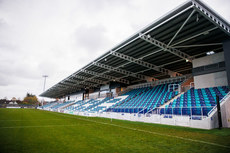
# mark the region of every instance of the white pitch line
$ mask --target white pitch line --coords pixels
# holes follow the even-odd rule
[[[59,127],[72,126],[78,126],[74,124],[70,124],[72,125],[48,125],[34,126],[16,126],[4,127],[0,127],[0,129],[10,129],[23,128],[43,128],[52,127],[56,127],[61,126]]]
[[[175,138],[183,140],[195,142],[200,143],[216,146],[226,148],[230,148],[230,146],[223,145],[211,142],[208,142],[200,140],[193,139],[181,137],[179,136],[175,136],[161,133],[155,132],[144,130],[133,128],[128,127],[124,126],[116,125],[118,124],[107,123],[95,121],[87,119],[79,118],[72,116],[68,116],[61,114],[58,113],[58,115],[64,116],[67,117],[75,118],[81,120],[92,122],[98,123],[101,124],[114,126],[122,128],[131,130],[136,131],[148,133],[156,135],[159,135],[169,137]]]
[[[113,126],[119,127],[125,129],[136,131],[158,135],[169,137],[175,138],[179,139],[193,142],[202,143],[204,144],[216,146],[226,148],[230,148],[230,146],[227,146],[215,143],[203,141],[201,140],[197,140],[188,138],[184,138],[184,137],[170,135],[156,132],[146,131],[148,130],[143,130],[135,128],[125,127],[127,126],[121,126],[116,124],[100,122],[87,119],[79,118],[76,116],[70,116],[59,113],[55,113],[55,114],[66,117],[73,118],[80,120],[101,124]],[[6,129],[23,128],[39,128],[54,127],[61,126],[59,127],[72,126],[78,126],[74,124],[70,124],[72,125],[51,125],[35,126],[18,126],[4,127],[0,127],[0,129]]]

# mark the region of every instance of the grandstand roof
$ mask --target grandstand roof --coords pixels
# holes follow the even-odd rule
[[[46,97],[55,98],[64,96],[85,88],[98,87],[103,84],[106,84],[112,81],[119,82],[127,85],[132,84],[178,76],[192,73],[192,60],[199,57],[206,56],[206,53],[210,51],[219,52],[223,51],[222,44],[224,41],[230,38],[230,24],[214,11],[198,0],[191,0],[178,7],[159,19],[155,21],[126,40],[116,46],[98,58],[50,88],[40,95]]]

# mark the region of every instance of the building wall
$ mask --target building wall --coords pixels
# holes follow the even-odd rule
[[[70,96],[70,100],[82,100],[82,97],[83,93],[79,93],[77,94],[72,94],[67,96],[67,97]],[[67,101],[67,98],[66,99]]]
[[[227,82],[226,71],[221,71],[223,72],[219,72],[208,74],[196,76],[194,78],[195,89],[203,88],[212,87],[223,86],[227,86]]]
[[[228,84],[230,87],[230,40],[226,40],[228,41],[223,42],[224,55],[225,59],[226,71],[227,72]]]
[[[217,53],[209,56],[201,57],[203,58],[194,59],[192,63],[193,64],[193,68],[195,68],[201,66],[207,65],[220,62],[224,61],[224,54],[223,52],[219,52],[221,53]]]
[[[194,76],[194,81],[195,89],[211,87],[223,86],[227,86],[228,84],[227,80],[227,76],[226,71],[221,71],[219,72],[211,73],[202,75]],[[198,67],[212,64],[224,61],[224,53],[222,52],[211,55],[203,57],[198,59],[194,59],[193,62],[193,68],[194,68]]]

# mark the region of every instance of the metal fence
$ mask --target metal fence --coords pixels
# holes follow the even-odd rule
[[[119,107],[115,108],[109,108],[105,111],[107,112],[111,112],[124,113],[134,113],[143,114],[147,113],[148,109],[147,111],[147,108],[141,107],[127,107],[125,108]]]
[[[208,116],[208,114],[212,109],[215,106],[198,106],[194,107],[175,107],[171,108],[173,107],[165,108],[156,108],[147,112],[146,115],[151,114],[168,115],[179,115],[183,116],[181,115],[196,116]]]
[[[173,115],[190,116],[208,116],[208,113],[212,110],[214,106],[197,106],[195,107],[176,107],[160,108],[160,107],[152,109],[149,109],[145,107],[138,107],[120,108],[110,108],[105,112],[127,113],[140,114],[145,114],[143,115],[149,116],[154,114],[163,115]]]

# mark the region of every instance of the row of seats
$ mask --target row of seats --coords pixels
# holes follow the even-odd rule
[[[96,108],[101,104],[106,102],[112,98],[106,97],[108,98],[104,98],[103,100],[94,101],[96,102],[94,103],[93,104],[89,106],[82,110],[85,111],[93,111],[94,109],[95,108]]]
[[[41,108],[47,108],[57,104],[57,102],[52,102],[50,103],[49,103],[40,107]]]
[[[192,88],[183,94],[168,105],[166,105],[164,109],[163,107],[160,111],[161,114],[168,114],[187,115],[208,115],[208,113],[216,104],[216,96],[219,96],[220,100],[229,92],[229,88],[225,86],[221,86],[223,87],[204,88],[200,89],[196,89]]]
[[[118,112],[135,113],[139,112],[140,113],[144,113],[148,112],[148,111],[160,106],[177,95],[178,95],[178,91],[170,91],[168,87],[168,84],[163,84],[165,85],[159,85],[151,88],[151,87],[142,88],[136,89],[134,89],[130,91],[123,95],[129,95],[126,99],[117,104],[106,111]]]
[[[57,109],[65,106],[70,104],[74,102],[75,101],[66,101],[68,102],[58,103],[55,105],[50,108],[52,109]]]
[[[109,98],[99,99],[81,100],[76,102],[70,101],[54,105],[54,103],[43,106],[43,108],[49,107],[53,109],[57,109],[67,105],[73,103],[73,105],[66,107],[65,110],[73,111],[88,112],[101,112],[105,111],[110,112],[136,113],[155,113],[159,114],[190,115],[190,116],[197,115],[208,115],[208,113],[216,104],[216,96],[219,96],[220,100],[229,92],[229,87],[225,86],[209,88],[196,89],[192,88],[175,99],[170,103],[164,106],[163,105],[170,100],[175,97],[178,93],[177,88],[171,89],[169,84],[163,84],[165,85],[160,85],[153,87],[149,87],[134,89],[124,94],[128,97],[122,100],[119,98]]]
[[[76,104],[65,108],[65,110],[71,111],[88,112],[97,112],[106,110],[107,107],[105,106],[100,106],[106,103],[111,104],[109,105],[114,104],[118,101],[122,99],[118,98],[112,98],[106,97],[108,98],[101,99],[97,99],[83,100],[76,102]]]

